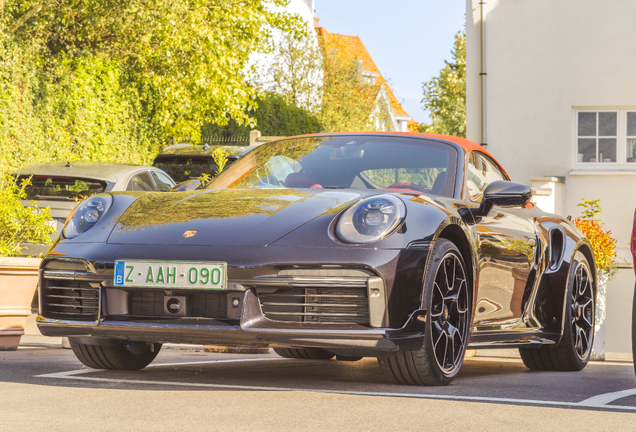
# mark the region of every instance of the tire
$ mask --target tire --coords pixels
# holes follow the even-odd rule
[[[323,360],[327,360],[333,358],[334,354],[327,351],[323,349],[307,349],[285,348],[274,348],[274,352],[280,356],[285,358],[304,359]]]
[[[123,370],[136,370],[144,368],[152,362],[160,351],[162,344],[147,344],[143,342],[125,341],[117,345],[95,345],[81,344],[70,340],[71,347],[76,357],[85,365],[91,368],[98,369]]]
[[[537,349],[522,348],[518,350],[526,367],[532,370],[581,371],[587,364],[590,357],[594,335],[595,303],[595,295],[594,282],[591,275],[591,268],[586,258],[581,252],[577,251],[574,257],[568,281],[564,322],[566,323],[561,340],[556,347],[548,346],[543,346]]]
[[[459,251],[453,243],[445,239],[437,239],[428,260],[423,280],[422,308],[427,310],[425,334],[423,347],[415,351],[396,352],[385,358],[378,358],[379,365],[392,383],[400,384],[437,386],[450,384],[461,368],[468,341],[472,316],[472,292],[468,282],[465,264]]]

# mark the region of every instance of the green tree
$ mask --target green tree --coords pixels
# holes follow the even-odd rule
[[[245,74],[250,54],[268,50],[272,29],[295,32],[300,30],[300,19],[275,11],[276,7],[285,5],[288,0],[7,0],[5,6],[9,31],[21,40],[42,40],[51,58],[106,54],[110,59],[120,62],[132,88],[136,90],[141,101],[168,135],[199,139],[200,125],[212,118],[215,122],[224,123],[228,114],[239,123],[249,119],[245,108],[253,104],[254,90],[248,85]]]
[[[265,57],[256,63],[256,70],[252,78],[255,87],[265,92],[276,94],[283,98],[286,103],[303,109],[309,112],[315,113],[320,109],[321,87],[323,68],[322,55],[313,34],[304,34],[299,36],[289,33],[280,35],[273,46],[273,56]]]
[[[344,50],[333,48],[328,52],[324,52],[324,70],[321,107],[318,117],[325,130],[333,132],[358,131],[385,129],[390,117],[388,103],[382,103],[380,99],[376,98],[380,89],[379,85],[371,84],[362,74],[360,63],[354,58],[347,58],[341,54]]]
[[[256,88],[281,97],[287,104],[296,106],[315,114],[323,130],[335,132],[387,129],[390,121],[390,104],[377,96],[381,89],[380,85],[372,83],[363,75],[360,64],[357,59],[348,56],[346,47],[338,46],[318,46],[310,35],[297,36],[287,33],[275,43],[273,49],[274,56],[268,59],[268,66],[260,68],[252,79]],[[258,129],[265,128],[259,120]]]
[[[466,115],[465,111],[466,91],[466,54],[465,31],[463,30],[456,34],[452,54],[452,62],[446,61],[445,67],[440,71],[440,75],[423,84],[423,97],[422,102],[425,109],[431,112],[431,124],[420,124],[418,128],[420,132],[443,134],[466,137]]]

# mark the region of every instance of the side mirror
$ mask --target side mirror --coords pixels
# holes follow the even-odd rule
[[[195,190],[201,186],[201,182],[197,179],[193,179],[195,180],[189,180],[179,183],[173,187],[172,192],[179,192],[190,191]]]
[[[488,185],[484,191],[484,195],[480,206],[472,211],[473,217],[482,217],[488,215],[494,205],[503,206],[524,206],[529,202],[532,197],[532,190],[527,186],[522,184],[509,181],[494,181]]]

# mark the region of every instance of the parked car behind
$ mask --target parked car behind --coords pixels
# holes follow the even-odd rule
[[[152,165],[165,171],[178,183],[180,183],[199,178],[203,174],[207,174],[213,178],[217,173],[218,167],[214,160],[212,155],[216,149],[221,148],[225,150],[228,154],[228,159],[224,169],[228,168],[234,162],[257,146],[211,146],[207,145],[177,144],[165,148],[153,161]]]
[[[31,185],[26,187],[27,199],[22,201],[23,206],[31,205],[34,200],[37,207],[50,207],[52,219],[50,223],[57,231],[50,236],[55,240],[64,225],[66,218],[79,201],[88,196],[100,193],[114,191],[158,191],[167,192],[171,191],[175,184],[174,180],[162,170],[153,167],[128,164],[119,164],[103,162],[87,162],[79,161],[65,162],[61,161],[32,164],[24,167],[18,172],[13,174],[19,181],[30,178]],[[29,245],[21,251],[22,255],[37,255],[48,251],[48,245]]]

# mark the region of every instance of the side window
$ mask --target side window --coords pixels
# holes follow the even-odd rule
[[[157,171],[151,171],[152,176],[153,176],[158,187],[159,191],[166,192],[170,192],[175,184],[168,176],[161,172]]]
[[[467,175],[467,184],[471,200],[479,202],[483,196],[483,192],[490,183],[497,180],[508,180],[498,167],[495,164],[485,157],[477,153],[472,152],[469,157],[469,163]]]
[[[145,171],[133,177],[129,182],[126,190],[131,191],[153,191],[155,190],[152,179],[147,171]]]

